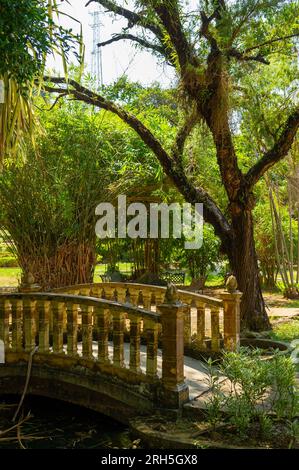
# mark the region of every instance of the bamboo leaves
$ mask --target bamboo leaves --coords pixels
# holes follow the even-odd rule
[[[83,58],[84,48],[82,36],[82,24],[80,34],[76,35],[70,30],[63,28],[58,22],[59,12],[62,16],[64,13],[59,11],[56,0],[43,0],[38,2],[34,0],[0,0],[0,80],[1,86],[0,113],[0,165],[2,165],[5,158],[14,158],[16,152],[22,145],[22,138],[29,133],[33,137],[36,123],[32,100],[33,90],[36,86],[39,93],[45,68],[47,56],[51,51],[61,56],[65,75],[67,78],[68,68],[68,54],[73,50],[79,59],[82,72],[84,62]],[[79,43],[80,52],[76,54],[76,48]]]

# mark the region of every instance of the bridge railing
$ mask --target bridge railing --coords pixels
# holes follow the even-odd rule
[[[184,381],[184,348],[183,337],[184,317],[183,306],[179,303],[170,301],[159,306],[157,312],[129,304],[123,299],[123,303],[106,299],[100,299],[86,295],[77,295],[84,293],[82,288],[74,295],[58,293],[22,293],[0,294],[0,339],[4,340],[6,354],[17,360],[32,351],[38,346],[38,355],[46,364],[52,358],[68,357],[93,370],[97,367],[104,372],[134,383],[144,383],[155,385],[161,399],[169,406],[178,406],[188,400],[188,388]],[[158,338],[159,324],[163,332],[161,359],[162,367],[158,369]],[[125,345],[125,335],[129,344]],[[128,358],[125,362],[126,351]]]
[[[209,351],[218,352],[223,348],[229,350],[234,350],[238,348],[240,337],[240,304],[241,292],[232,293],[224,292],[219,294],[219,298],[204,295],[183,290],[177,290],[178,300],[185,305],[184,312],[184,343],[185,347],[189,347],[193,345],[200,351]],[[64,292],[69,294],[84,295],[116,301],[124,303],[128,302],[136,306],[152,311],[156,311],[158,305],[164,302],[166,287],[133,283],[117,282],[105,282],[101,283],[86,284],[70,286],[53,290],[53,292],[59,293]]]

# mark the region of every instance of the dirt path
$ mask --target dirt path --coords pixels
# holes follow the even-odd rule
[[[267,312],[270,317],[285,317],[290,318],[294,317],[299,316],[299,308],[295,308],[277,307],[269,307],[271,308],[267,309]]]

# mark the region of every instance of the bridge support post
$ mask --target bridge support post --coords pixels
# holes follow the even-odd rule
[[[242,293],[238,291],[233,292],[223,292],[220,296],[223,302],[224,318],[224,349],[231,351],[236,351],[240,344],[240,302],[242,295]]]
[[[167,289],[164,303],[157,306],[161,314],[162,332],[162,386],[163,384],[162,400],[163,404],[169,408],[180,408],[183,404],[189,400],[189,390],[184,378],[184,322],[185,306],[177,300],[177,294],[175,286],[170,285]]]

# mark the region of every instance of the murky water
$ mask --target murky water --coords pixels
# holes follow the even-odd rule
[[[133,444],[128,427],[98,413],[62,402],[38,397],[26,397],[23,407],[23,414],[24,418],[30,411],[31,417],[21,425],[19,434],[16,428],[3,435],[3,431],[13,426],[12,417],[17,407],[6,406],[19,403],[19,397],[11,397],[0,398],[0,432],[0,449],[8,449],[24,447],[29,448],[41,448],[45,449],[56,448],[96,448],[100,449],[107,448],[132,448]]]

